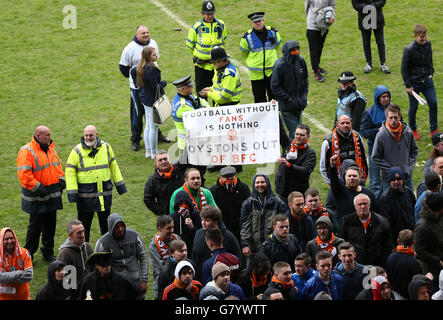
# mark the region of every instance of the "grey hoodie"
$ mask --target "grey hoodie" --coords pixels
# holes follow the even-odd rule
[[[116,271],[120,272],[128,278],[133,283],[139,288],[140,281],[148,281],[148,273],[149,269],[147,252],[142,239],[136,231],[125,226],[125,233],[121,239],[116,239],[113,234],[113,230],[118,222],[124,222],[122,218],[117,212],[108,216],[108,232],[101,237],[97,242],[95,248],[95,252],[100,252],[112,250],[112,266]]]

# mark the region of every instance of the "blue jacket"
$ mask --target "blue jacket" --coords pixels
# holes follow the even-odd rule
[[[375,138],[383,122],[386,121],[385,108],[379,104],[379,98],[383,93],[387,93],[391,96],[389,89],[384,85],[380,85],[375,88],[374,97],[374,104],[363,112],[361,124],[360,129],[360,133],[364,138],[368,139],[368,143],[369,155],[372,153],[372,149]]]
[[[313,300],[318,293],[323,291],[327,293],[331,296],[333,300],[342,300],[343,288],[344,284],[341,276],[337,273],[331,272],[329,284],[327,285],[319,278],[318,271],[316,271],[313,277],[308,280],[305,284],[302,294],[302,300]]]
[[[309,268],[309,269],[306,273],[301,276],[300,276],[295,273],[292,274],[292,279],[294,283],[294,287],[296,287],[298,289],[297,294],[297,300],[301,300],[303,289],[305,285],[306,282],[314,276],[315,272],[313,268]]]

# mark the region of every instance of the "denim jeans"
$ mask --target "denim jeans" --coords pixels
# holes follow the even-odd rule
[[[292,142],[293,138],[294,139],[296,127],[301,123],[302,123],[302,111],[296,112],[284,112],[282,111],[281,113],[283,121],[285,124],[288,131],[288,135]]]
[[[370,180],[369,185],[370,190],[374,193],[376,199],[377,199],[382,195],[383,189],[382,181],[381,177],[381,173],[380,169],[376,166],[374,162],[372,160],[370,155],[369,158],[369,176]]]
[[[418,94],[423,93],[427,102],[429,109],[429,113],[430,133],[437,129],[438,125],[437,118],[438,109],[437,111],[437,102],[436,93],[433,81],[433,79],[431,78],[422,83],[413,83],[414,91]],[[417,129],[416,119],[416,115],[418,108],[418,101],[410,94],[408,94],[409,100],[409,108],[408,115],[409,127],[413,130]]]
[[[143,104],[145,111],[145,122],[144,137],[144,141],[145,147],[147,152],[150,152],[151,156],[151,158],[154,158],[157,151],[158,135],[158,126],[154,124],[153,119],[153,108],[149,106],[147,106]]]

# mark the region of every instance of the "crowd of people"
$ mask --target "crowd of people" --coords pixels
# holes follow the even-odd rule
[[[111,144],[100,139],[97,128],[92,125],[85,126],[80,143],[73,148],[63,169],[48,127],[38,125],[30,142],[20,149],[17,159],[17,172],[22,188],[22,210],[30,214],[25,246],[21,247],[12,227],[5,227],[0,232],[0,300],[29,300],[34,258],[40,243],[42,256],[48,262],[47,283],[37,291],[36,300],[145,299],[151,270],[153,298],[158,300],[442,300],[443,294],[443,135],[437,128],[437,105],[433,80],[432,51],[425,26],[417,25],[414,30],[414,41],[403,51],[402,74],[410,102],[408,115],[409,125],[403,122],[401,107],[392,103],[389,89],[382,85],[375,88],[373,105],[367,108],[367,98],[357,89],[352,71],[341,72],[334,129],[325,138],[320,149],[319,170],[329,188],[326,200],[322,200],[318,189],[310,184],[310,176],[317,165],[316,153],[309,145],[310,127],[302,122],[302,113],[307,104],[308,86],[308,68],[300,53],[300,44],[294,40],[283,41],[277,29],[264,24],[264,11],[248,14],[252,27],[240,40],[240,50],[246,62],[255,103],[278,101],[280,112],[279,126],[282,151],[273,187],[268,174],[256,173],[250,186],[237,177],[243,166],[204,167],[188,163],[183,113],[194,109],[240,104],[242,93],[240,76],[223,47],[228,35],[225,23],[215,17],[215,4],[210,0],[202,2],[202,19],[190,28],[186,44],[193,58],[197,96],[193,95],[193,84],[190,74],[173,82],[177,89],[171,113],[177,132],[179,160],[172,163],[166,151],[157,149],[157,141],[170,142],[159,131],[153,119],[153,104],[166,86],[157,63],[160,51],[145,25],[138,26],[134,37],[121,53],[120,72],[130,80],[131,143],[133,152],[139,151],[145,114],[144,144],[146,157],[154,160],[155,168],[145,184],[143,199],[147,209],[157,216],[156,232],[147,246],[138,232],[125,224],[124,217],[112,211],[113,187],[121,195],[128,192]],[[306,0],[307,33],[312,71],[316,80],[323,82],[328,71],[319,66],[323,46],[335,16],[335,0]],[[385,57],[383,7],[386,1],[378,1],[368,6],[367,1],[352,0],[359,22],[366,61],[365,74],[373,70],[370,48],[371,32],[375,34],[382,72],[390,73]],[[415,120],[418,105],[414,93],[427,97],[432,148],[424,169],[422,182],[415,188],[412,177],[419,151],[416,142],[420,138]],[[55,256],[54,245],[57,210],[63,209],[62,195],[65,189],[69,203],[76,203],[78,216],[67,224],[67,238]],[[96,212],[98,217],[101,235],[94,247],[89,244],[91,225]],[[205,170],[220,172],[214,186],[205,188]],[[377,14],[376,24],[367,27],[364,16],[372,8]],[[283,57],[276,59],[281,47]]]

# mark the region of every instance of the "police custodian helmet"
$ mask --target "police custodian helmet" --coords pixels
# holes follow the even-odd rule
[[[218,61],[220,60],[224,60],[230,58],[230,56],[228,56],[224,48],[220,46],[216,46],[211,50],[210,54],[210,58],[211,56],[210,62]]]
[[[212,14],[216,12],[214,4],[211,0],[205,0],[202,5],[202,13],[208,14]]]

